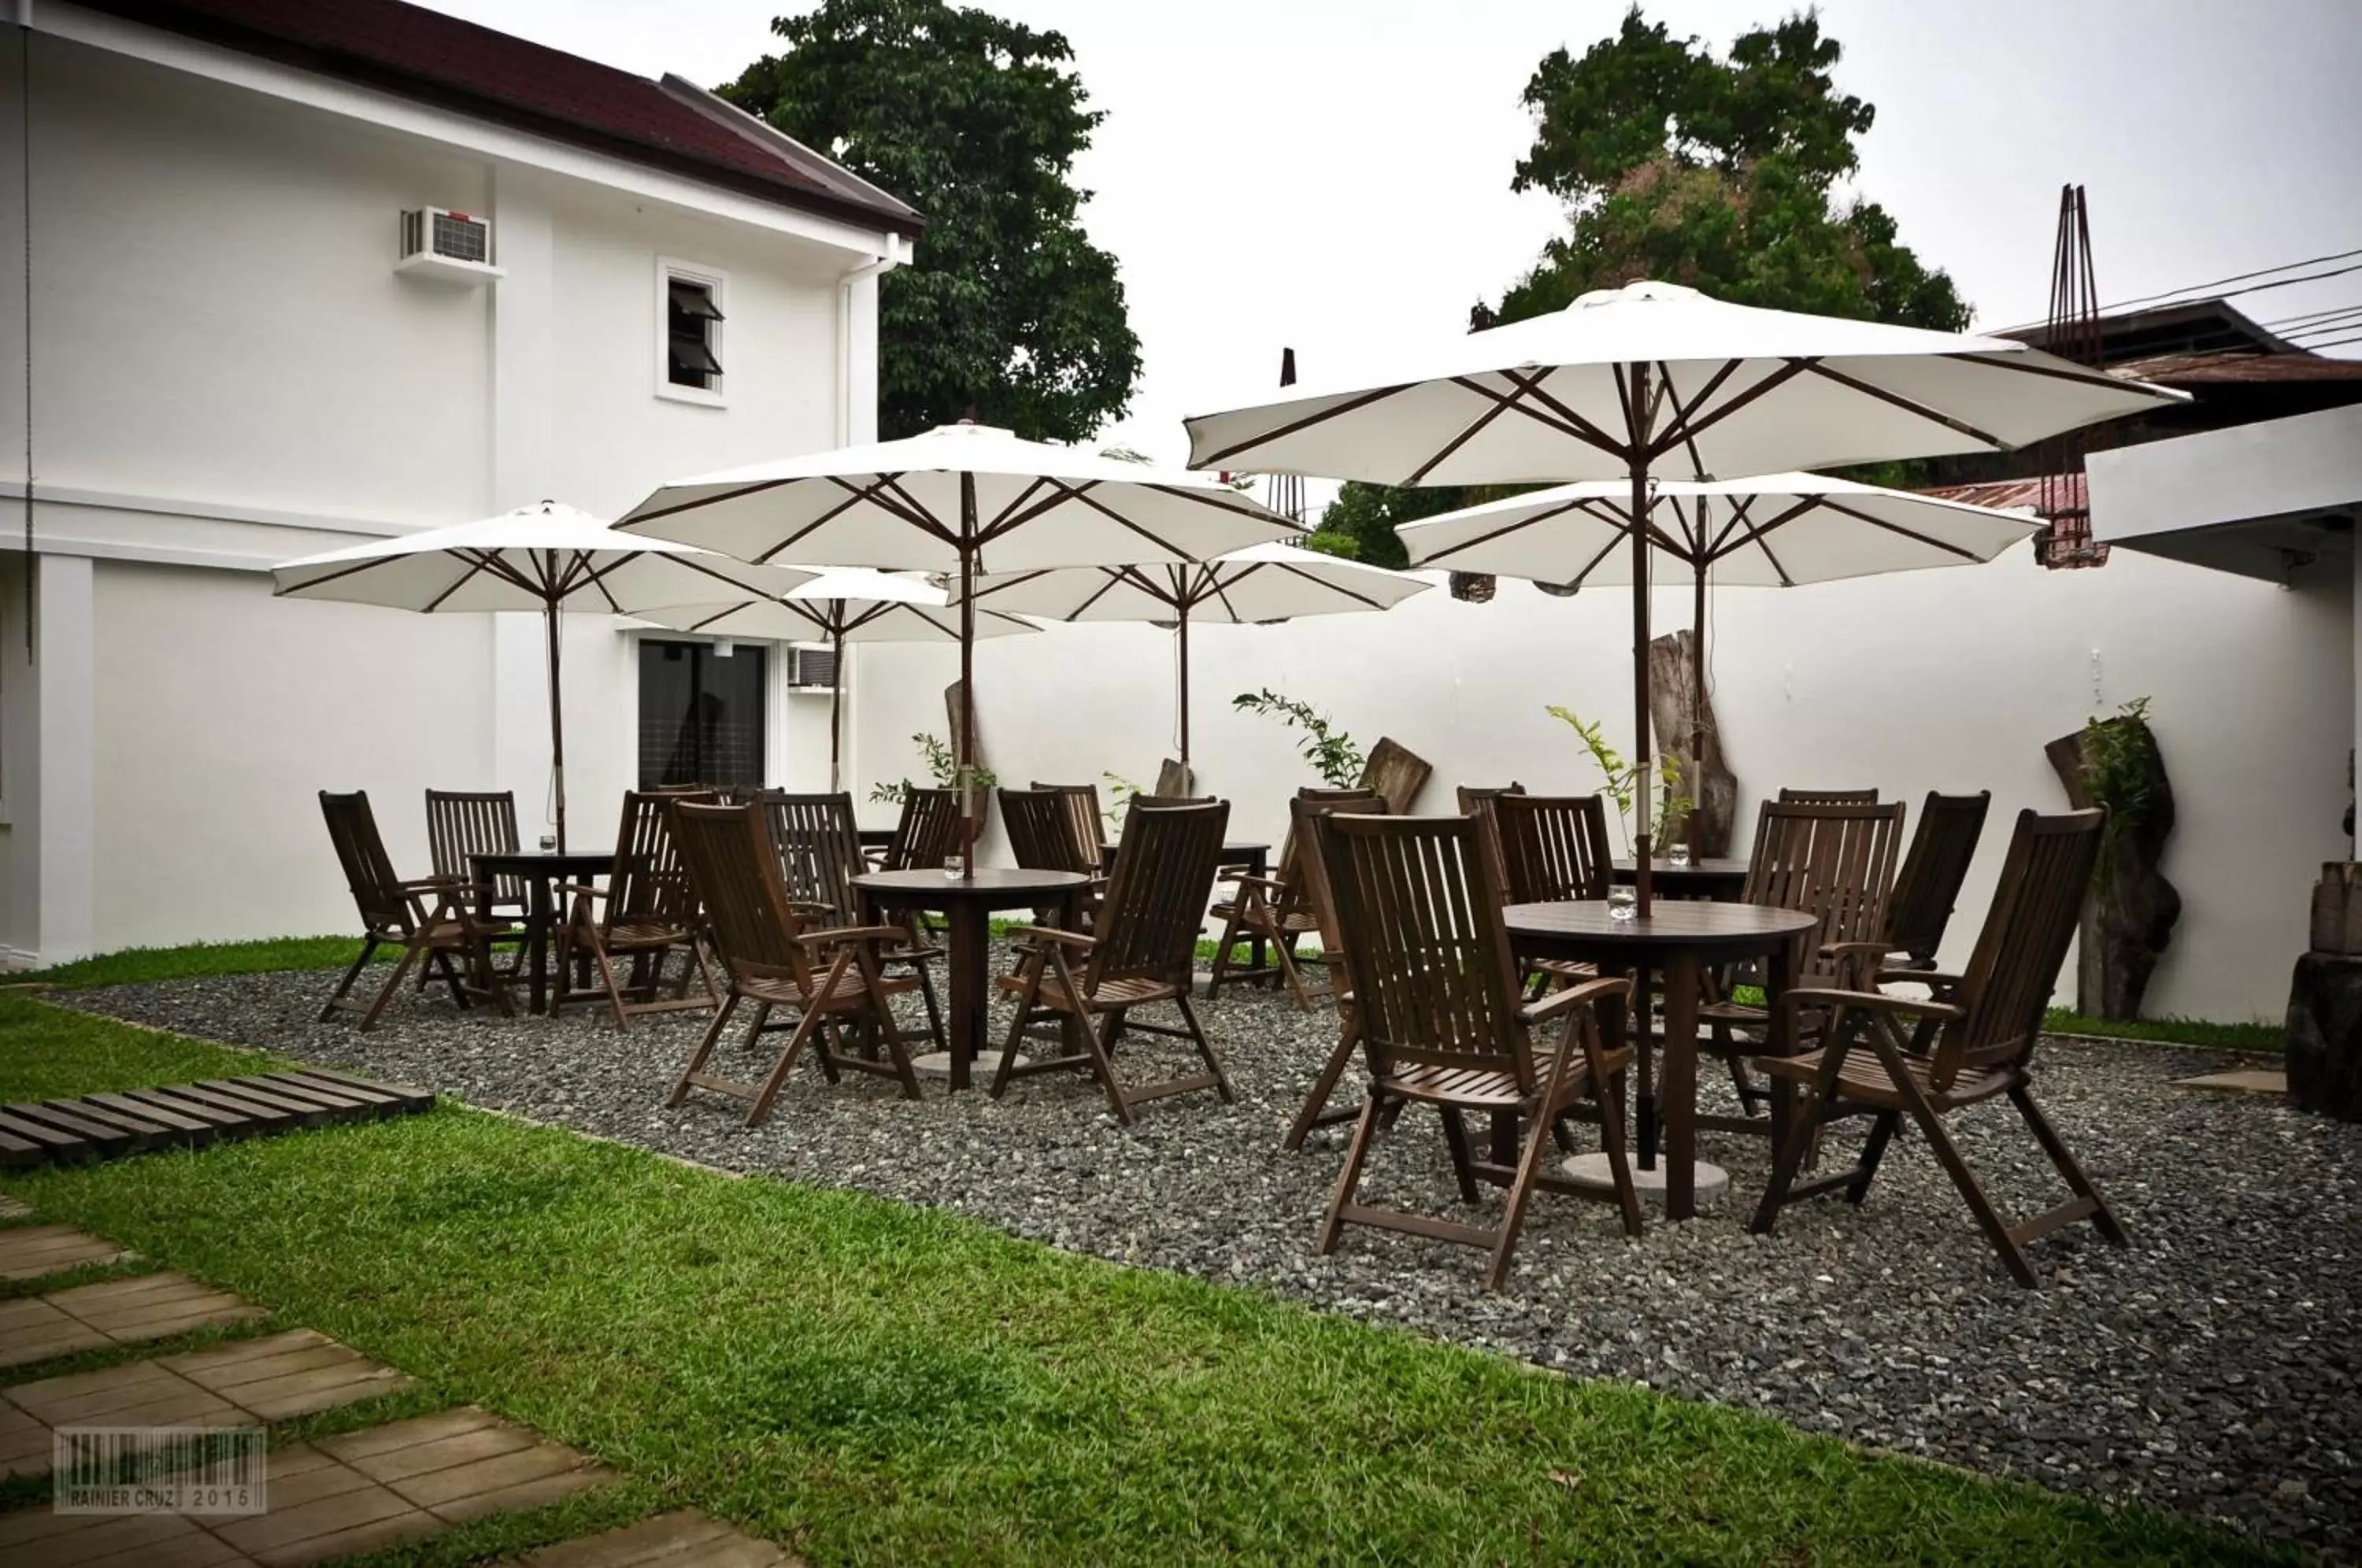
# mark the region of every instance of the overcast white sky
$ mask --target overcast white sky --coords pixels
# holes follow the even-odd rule
[[[1617,26],[1625,0],[983,0],[986,9],[1069,36],[1091,100],[1109,116],[1079,171],[1090,235],[1119,257],[1146,370],[1130,417],[1109,435],[1164,458],[1184,452],[1178,420],[1271,386],[1283,344],[1297,347],[1306,378],[1320,380],[1322,357],[1379,334],[1461,331],[1469,305],[1515,280],[1562,221],[1551,199],[1509,193],[1510,170],[1531,138],[1518,96],[1539,58],[1562,43],[1577,52]],[[1904,241],[1952,274],[1986,327],[2043,315],[2058,185],[2075,180],[2088,186],[2101,299],[2109,303],[2362,246],[2362,5],[2353,0],[1827,0],[1823,25],[1846,46],[1838,83],[1878,107],[1862,150],[1861,190],[1897,215]],[[777,45],[767,27],[779,0],[427,0],[439,9],[646,75],[671,71],[713,84]],[[1652,0],[1645,13],[1716,46],[1792,7],[1777,0]],[[2362,300],[2362,271],[2241,300],[2263,321]]]

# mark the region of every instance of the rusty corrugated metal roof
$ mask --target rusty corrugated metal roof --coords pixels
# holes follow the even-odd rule
[[[2039,476],[1967,484],[1930,488],[1919,492],[1934,498],[1984,507],[2040,509],[2046,480]],[[2083,510],[2088,507],[2084,475],[2078,473],[2053,477],[2051,482],[2061,486],[2058,494],[2069,511]]]
[[[2190,353],[2164,355],[2107,366],[2110,374],[2171,386],[2230,382],[2251,383],[2362,380],[2362,359],[2340,359],[2303,352],[2288,353]]]

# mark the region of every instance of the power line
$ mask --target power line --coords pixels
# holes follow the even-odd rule
[[[2362,332],[2358,332],[2351,336],[2334,338],[2307,345],[2309,351],[2358,342],[2362,342]]]
[[[2309,323],[2323,318],[2362,312],[2362,304],[2324,307],[2321,309],[2263,321],[2257,324],[2269,328],[2292,327],[2301,323]]]
[[[2362,248],[2252,271],[2205,282],[2169,289],[2154,294],[2121,300],[2101,307],[2104,311],[2114,311],[2169,300],[2180,295],[2195,293],[2301,268],[2362,256]],[[2244,293],[2253,290],[2231,290],[2231,293]]]
[[[2303,326],[2279,329],[2279,335],[2293,341],[2327,331],[2342,330],[2356,325],[2354,317],[2362,315],[2362,307],[2354,307],[2317,320]]]

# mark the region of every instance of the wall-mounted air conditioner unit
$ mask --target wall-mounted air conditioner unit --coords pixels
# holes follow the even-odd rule
[[[836,657],[833,649],[820,646],[794,646],[789,649],[788,683],[792,690],[833,690],[834,687]]]
[[[491,264],[491,234],[490,219],[447,209],[430,207],[403,211],[400,225],[400,253],[395,271],[401,273],[476,284],[502,277],[502,270]]]

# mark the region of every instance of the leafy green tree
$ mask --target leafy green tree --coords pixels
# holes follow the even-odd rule
[[[719,94],[917,206],[929,217],[913,263],[880,280],[880,436],[890,440],[970,415],[1035,439],[1082,441],[1127,409],[1142,369],[1115,258],[1089,242],[1077,215],[1087,193],[1073,186],[1070,171],[1104,116],[1089,107],[1066,38],[937,0],[825,0],[808,14],[773,19],[787,51],[755,62]]]
[[[1736,303],[1948,330],[1965,328],[1970,313],[1944,271],[1928,270],[1899,238],[1895,219],[1875,202],[1838,197],[1836,184],[1858,171],[1857,139],[1873,125],[1873,105],[1837,90],[1831,73],[1843,50],[1809,11],[1743,34],[1719,60],[1694,38],[1676,38],[1633,7],[1615,33],[1575,58],[1562,48],[1542,59],[1522,95],[1537,124],[1532,148],[1515,168],[1512,189],[1548,191],[1567,204],[1568,227],[1498,302],[1472,309],[1472,326],[1481,328],[1556,311],[1584,293],[1650,278],[1683,284]],[[1475,491],[1347,485],[1320,523],[1359,541],[1366,559],[1380,559],[1374,536],[1395,525],[1484,498]]]

